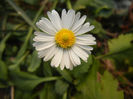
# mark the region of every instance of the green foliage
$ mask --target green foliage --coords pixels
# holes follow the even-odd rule
[[[36,99],[35,95],[30,92],[20,90],[16,89],[18,90],[15,90],[15,99]]]
[[[115,99],[124,99],[123,93],[122,91],[118,91],[118,83],[116,79],[115,81],[111,74],[107,71],[105,71],[103,76],[101,78],[99,82],[97,79],[97,73],[98,69],[97,68],[99,65],[100,64],[96,61],[95,61],[90,70],[88,74],[89,75],[86,75],[85,79],[77,86],[77,90],[80,92],[78,93],[74,96],[73,95],[73,99],[82,99],[80,98],[87,99],[112,99],[112,98]]]
[[[74,6],[74,9],[83,9],[87,7],[87,6],[92,7],[94,7],[92,8],[96,10],[93,10],[96,16],[107,17],[108,17],[112,14],[114,6],[114,1],[112,0],[77,0],[77,1]]]
[[[6,35],[4,39],[0,42],[0,59],[1,59],[3,52],[6,46],[6,42],[10,36],[11,34],[10,33]]]
[[[129,61],[127,62],[133,65],[133,56],[132,58],[133,52],[133,43],[132,45],[133,38],[133,34],[127,34],[123,35],[124,34],[121,35],[117,38],[113,39],[108,42],[109,48],[109,54],[108,52],[107,57],[113,58],[116,62],[117,64],[120,63],[126,62],[127,59]]]
[[[113,39],[108,42],[109,46],[109,53],[111,54],[115,54],[125,52],[123,51],[128,51],[128,48],[130,50],[133,46],[133,44],[130,42],[133,41],[133,34],[129,34],[123,35],[124,34],[121,35],[117,38]]]
[[[29,4],[33,5],[37,4],[39,0],[22,0],[25,2]]]
[[[8,99],[13,95],[15,96],[14,99],[123,99],[129,97],[133,98],[132,94],[133,92],[132,88],[133,76],[133,40],[132,13],[132,8],[131,11],[127,11],[127,7],[124,13],[119,10],[119,6],[124,6],[121,5],[124,0],[118,0],[121,1],[119,4],[117,0],[43,0],[45,1],[37,0],[3,0],[0,4],[1,19],[0,24],[1,28],[0,29],[0,99],[4,97]],[[72,8],[76,10],[76,12],[81,12],[81,15],[87,15],[87,20],[91,24],[95,26],[95,30],[88,32],[96,37],[97,45],[95,45],[93,50],[86,63],[81,60],[81,65],[75,67],[71,70],[56,68],[50,66],[51,61],[45,62],[38,58],[37,52],[35,50],[32,45],[34,36],[33,32],[38,30],[35,24],[40,18],[42,16],[46,16],[47,11],[54,9],[60,12],[65,8],[71,9]],[[14,87],[14,91],[12,90]],[[126,14],[129,13],[129,15]]]
[[[48,84],[47,82],[44,87],[40,92],[39,95],[40,99],[57,99],[57,96],[54,90],[53,91],[54,87],[53,84]]]
[[[95,28],[96,29],[92,30],[92,34],[93,33],[100,37],[101,38],[105,38],[106,37],[105,33],[106,35],[106,32],[103,28],[101,24],[102,23],[100,23],[97,21],[93,19],[89,19],[89,22],[95,26]]]
[[[90,67],[93,62],[93,57],[90,55],[87,62],[88,63],[82,62],[80,66],[76,67],[71,71],[72,75],[76,78],[82,78],[83,77],[85,73],[87,73]]]
[[[32,55],[32,57],[30,65],[28,68],[29,73],[30,72],[34,72],[40,65],[41,61],[38,57],[38,55],[36,51],[34,51]]]
[[[8,78],[8,69],[5,63],[1,60],[0,61],[0,80],[7,80]]]
[[[94,63],[91,67],[88,74],[85,76],[84,80],[82,80],[82,82],[78,85],[77,86],[77,90],[81,93],[77,93],[75,97],[75,99],[81,99],[81,97],[84,99],[88,99],[86,98],[91,99],[97,99],[98,97],[98,92],[97,88],[98,90],[97,76],[98,63],[96,62],[94,62]]]
[[[108,99],[106,98],[111,99],[113,98],[114,99],[124,99],[124,96],[122,91],[118,91],[118,84],[117,80],[115,80],[109,72],[105,71],[103,76],[101,78],[100,95],[101,99]]]
[[[64,70],[59,69],[61,68],[57,68],[57,70],[63,78],[69,82],[72,82],[72,79],[71,75],[68,70],[64,69]]]
[[[58,77],[49,77],[41,78],[43,77],[38,77],[35,75],[29,74],[31,73],[16,71],[10,71],[11,81],[12,79],[12,81],[15,85],[16,86],[22,90],[24,90],[28,91],[32,90],[39,84],[43,82],[48,81],[59,79]]]
[[[50,65],[49,62],[45,62],[47,63],[44,63],[43,68],[43,72],[45,76],[52,76],[53,74],[52,75],[52,70]]]
[[[68,87],[69,87],[69,84],[62,80],[57,80],[55,84],[55,89],[58,94],[62,95],[66,92]]]

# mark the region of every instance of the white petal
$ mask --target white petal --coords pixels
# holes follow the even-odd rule
[[[46,26],[50,26],[48,27],[56,33],[57,31],[53,25],[47,18],[43,17],[41,19],[48,25]]]
[[[63,29],[65,26],[64,25],[66,18],[66,10],[64,9],[63,8],[61,17]]]
[[[85,15],[81,17],[73,26],[71,30],[74,31],[83,24],[86,19],[86,15]]]
[[[76,44],[83,45],[95,45],[97,43],[95,41],[91,40],[87,39],[89,40],[80,40],[76,39]]]
[[[76,54],[78,56],[83,60],[86,62],[87,62],[87,58],[89,57],[87,53],[79,47],[75,46],[72,47],[73,50]]]
[[[80,30],[75,33],[76,37],[77,35],[81,35],[92,30],[93,28],[94,30],[94,26],[92,24],[90,27],[90,23],[85,23],[81,28]]]
[[[58,67],[61,62],[63,53],[63,49],[58,47],[58,51],[57,52],[53,58],[51,62],[51,66],[53,66]]]
[[[75,11],[71,9],[71,10],[68,11],[66,15],[65,12],[65,10],[63,10],[62,15],[62,20],[63,28],[70,29],[73,24],[75,17]]]
[[[83,45],[95,45],[96,44],[95,37],[91,36],[93,35],[87,34],[83,34],[85,35],[76,36],[76,44]]]
[[[69,55],[68,51],[66,49],[64,52],[65,62],[64,60],[65,64],[64,62],[66,68],[68,69],[72,69],[73,68],[72,65]]]
[[[44,50],[51,47],[52,46],[56,44],[53,42],[46,42],[48,43],[40,42],[36,42],[34,43],[33,44],[33,45],[36,49],[38,51]]]
[[[74,66],[80,65],[81,63],[80,59],[75,53],[73,50],[69,50],[69,54],[71,61],[72,62]]]
[[[96,40],[96,38],[89,34],[86,34],[82,35],[76,36],[76,39],[83,40],[92,40],[92,41]]]
[[[73,27],[78,20],[79,22],[79,20],[81,13],[79,12],[77,12],[75,16],[74,22],[72,26]],[[82,25],[80,26],[72,32],[76,33],[79,29],[80,29]],[[71,29],[72,29],[72,28],[71,27]]]
[[[52,37],[52,36],[46,33],[42,32],[35,31],[34,34],[35,35],[44,36],[48,36]]]
[[[93,50],[93,47],[84,45],[78,45],[79,47],[87,51],[89,51]]]
[[[38,35],[39,36],[35,36],[33,39],[33,41],[40,42],[47,42],[54,41],[54,37],[50,36],[44,36]]]
[[[73,33],[76,33],[81,29],[82,25],[80,26],[73,31]]]
[[[39,58],[43,58],[49,50],[47,49],[43,50],[38,52],[38,56]]]
[[[79,13],[78,11],[75,16],[75,18],[74,22],[76,23],[79,19],[81,15],[80,11]]]
[[[53,9],[51,14],[51,12],[47,12],[47,14],[52,23],[57,30],[58,31],[62,28],[61,24],[61,20],[59,14],[54,10]]]
[[[40,20],[40,21],[36,23],[37,27],[41,29],[43,31],[51,35],[54,35],[55,33],[55,32],[54,28],[47,24],[44,20]]]
[[[50,60],[57,52],[58,51],[55,45],[54,46],[50,48],[48,52],[46,54],[44,59],[42,60],[46,61]]]
[[[63,70],[65,66],[65,59],[64,50],[63,52],[62,59],[60,65],[61,70]]]
[[[93,50],[93,48],[89,46],[83,45],[76,45],[78,46],[88,53],[89,56],[91,54],[91,50]]]

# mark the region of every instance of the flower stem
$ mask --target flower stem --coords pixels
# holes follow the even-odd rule
[[[67,5],[68,9],[72,9],[72,6],[70,0],[67,0]]]

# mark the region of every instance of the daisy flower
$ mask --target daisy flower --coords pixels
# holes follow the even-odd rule
[[[42,17],[36,24],[39,29],[43,31],[41,32],[37,31],[33,34],[35,34],[35,37],[32,39],[36,42],[33,43],[33,45],[38,52],[38,54],[39,58],[43,58],[44,61],[48,61],[51,60],[51,65],[52,67],[56,67],[60,66],[61,70],[62,70],[65,68],[72,70],[73,68],[81,64],[81,59],[86,62],[87,62],[88,58],[91,53],[91,49],[92,50],[94,49],[89,45],[94,45],[96,44],[95,37],[89,34],[85,34],[95,28],[94,27],[92,24],[91,26],[89,22],[84,23],[86,19],[86,15],[85,15],[81,17],[81,13],[79,12],[76,13],[74,10],[68,10],[68,12],[64,9],[63,9],[60,17],[56,10],[52,10],[51,12],[47,12],[48,18]]]

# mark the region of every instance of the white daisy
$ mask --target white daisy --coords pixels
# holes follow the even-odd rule
[[[72,70],[73,68],[74,67],[81,64],[81,59],[86,62],[93,49],[90,45],[94,45],[96,44],[95,37],[89,34],[84,34],[94,29],[94,27],[92,24],[91,26],[89,22],[84,23],[86,19],[86,15],[85,15],[81,17],[81,16],[80,12],[75,13],[75,11],[73,10],[68,10],[68,12],[67,13],[65,9],[63,9],[61,14],[61,18],[59,15],[55,10],[51,10],[53,11],[47,13],[49,19],[42,17],[40,21],[36,23],[37,27],[41,29],[44,32],[35,32],[35,36],[36,35],[33,40],[35,41],[33,44],[33,45],[38,52],[38,55],[41,59],[42,57],[44,61],[48,61],[51,60],[51,66],[56,67],[61,66],[59,67],[63,70],[65,67]]]

